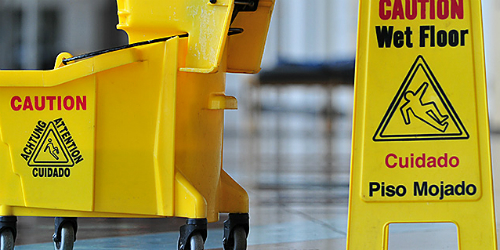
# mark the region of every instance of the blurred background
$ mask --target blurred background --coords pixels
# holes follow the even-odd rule
[[[239,111],[226,111],[224,155],[224,169],[250,192],[252,232],[249,239],[250,249],[341,249],[345,247],[351,141],[351,129],[358,9],[358,1],[344,0],[277,0],[262,65],[262,72],[256,75],[229,74],[227,78],[227,94],[239,98]],[[116,2],[112,0],[0,0],[0,69],[52,69],[58,52],[67,51],[75,55],[125,44],[128,40],[125,32],[117,30]],[[500,55],[497,45],[500,41],[497,29],[500,22],[500,0],[483,0],[483,12],[491,124],[492,132],[500,132]],[[152,230],[162,232],[170,230],[147,226],[136,221],[84,221],[78,239],[92,239],[98,237],[146,234]],[[50,238],[51,223],[34,219],[20,219],[20,231],[27,230],[35,223],[41,223],[40,230]],[[21,233],[18,245],[46,242],[40,237],[34,238]],[[101,235],[95,236],[96,227]],[[433,234],[437,239],[443,235]],[[130,230],[139,227],[143,230]],[[442,232],[442,227],[435,230]]]

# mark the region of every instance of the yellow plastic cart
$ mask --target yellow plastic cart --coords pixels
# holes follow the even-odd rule
[[[259,70],[274,0],[118,0],[119,27],[129,34],[129,45],[74,57],[68,53],[62,53],[57,57],[54,70],[45,71],[0,71],[0,201],[0,230],[4,249],[13,249],[16,233],[16,216],[45,216],[56,217],[54,240],[56,249],[72,249],[77,228],[76,217],[188,217],[186,225],[181,228],[178,249],[203,249],[207,222],[219,221],[219,213],[231,213],[225,224],[224,249],[246,249],[246,237],[248,233],[248,195],[222,168],[222,153],[224,109],[237,109],[237,99],[225,95],[225,72],[255,73]]]

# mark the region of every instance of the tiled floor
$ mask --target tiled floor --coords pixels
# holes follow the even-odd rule
[[[228,112],[228,124],[225,137],[225,169],[248,190],[251,200],[251,230],[248,249],[309,250],[320,250],[345,249],[347,225],[350,149],[351,125],[351,113],[347,110],[331,117],[309,110],[304,110],[297,112],[288,112],[281,110],[250,115],[247,111],[237,115]],[[184,223],[183,219],[173,218],[165,219],[79,219],[80,225],[75,249],[175,249],[178,235],[178,227]],[[409,225],[391,228],[390,249],[457,249],[456,232],[455,226],[445,225]],[[53,220],[49,218],[19,218],[19,236],[16,249],[22,250],[35,249],[52,249],[51,236],[53,229]],[[219,221],[210,226],[206,249],[221,249],[222,225]],[[500,135],[492,135],[494,153],[500,150]]]

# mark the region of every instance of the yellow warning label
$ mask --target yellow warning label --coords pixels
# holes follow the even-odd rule
[[[478,117],[478,104],[487,97],[476,89],[484,85],[484,69],[473,62],[482,62],[482,48],[476,43],[481,34],[471,19],[471,5],[469,1],[418,1],[378,0],[376,5],[362,6],[364,24],[360,26],[360,42],[357,65],[355,134],[353,144],[358,151],[353,151],[353,168],[361,168],[358,195],[366,202],[394,202],[479,200],[483,194],[480,166],[487,161],[478,139],[482,130],[477,121],[488,117]]]
[[[463,139],[469,139],[467,131],[442,87],[423,57],[419,55],[398,91],[377,130],[373,139],[375,141],[428,140]]]
[[[26,144],[21,155],[27,162],[29,167],[72,167],[84,159],[62,118],[60,118],[49,122],[39,121],[36,126]]]
[[[427,55],[418,53],[405,61],[409,64],[393,63],[393,69],[399,69],[398,73],[388,74],[381,73],[382,67],[377,62],[370,67],[372,74],[367,77],[378,77],[385,80],[366,84],[371,91],[367,95],[365,101],[372,103],[365,106],[365,126],[357,128],[368,131],[367,138],[363,140],[361,155],[357,156],[364,160],[360,192],[362,200],[369,202],[395,202],[476,200],[482,197],[481,171],[479,167],[481,163],[478,140],[472,139],[469,130],[474,132],[476,139],[478,131],[477,125],[470,121],[477,119],[474,103],[476,99],[470,95],[474,90],[467,80],[473,78],[466,69],[460,77],[448,75],[443,63],[429,55],[431,62],[426,61]],[[393,54],[386,50],[387,55]]]
[[[28,165],[33,167],[36,166],[65,166],[72,167],[74,163],[62,141],[62,140],[53,123],[51,122],[48,126],[37,145],[35,149],[28,162]]]
[[[0,136],[4,145],[8,150],[2,152],[1,158],[8,162],[0,173],[5,180],[9,176],[20,181],[18,187],[8,182],[2,182],[5,188],[12,190],[22,190],[21,203],[12,205],[36,208],[91,211],[94,207],[95,149],[96,85],[96,77],[92,75],[80,78],[78,69],[66,68],[56,72],[12,72],[6,75],[2,76],[6,81],[0,92],[1,103],[0,108]],[[70,202],[60,197],[79,197]]]

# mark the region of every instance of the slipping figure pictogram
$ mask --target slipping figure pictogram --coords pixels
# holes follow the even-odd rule
[[[52,142],[52,139],[48,139],[48,143],[49,142],[45,148],[44,151],[45,153],[48,150],[51,155],[57,160],[59,160],[59,157],[57,155],[59,154],[59,150],[57,146],[56,148]]]
[[[448,126],[448,122],[445,121],[449,118],[447,115],[442,115],[434,102],[423,103],[422,99],[430,83],[424,82],[419,88],[416,93],[409,91],[405,92],[404,96],[406,103],[400,108],[405,124],[407,125],[411,124],[410,116],[410,112],[417,118],[436,129],[442,132],[445,132]]]

